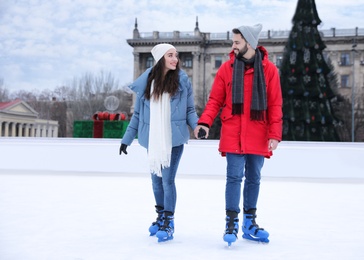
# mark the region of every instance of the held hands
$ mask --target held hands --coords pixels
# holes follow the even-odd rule
[[[119,150],[119,155],[121,155],[123,153],[127,155],[129,153],[125,150],[127,149],[127,145],[122,143]]]
[[[206,131],[202,128],[200,128],[198,134],[198,139],[205,139],[206,137]]]
[[[207,127],[202,125],[198,125],[194,130],[194,134],[196,139],[207,139],[209,134],[209,128]]]

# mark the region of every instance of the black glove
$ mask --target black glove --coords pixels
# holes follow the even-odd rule
[[[119,155],[123,154],[122,153],[123,151],[124,154],[128,154],[126,150],[127,149],[127,145],[122,143],[119,150]]]
[[[206,131],[202,128],[200,128],[198,134],[198,138],[201,139],[205,139],[206,137]]]

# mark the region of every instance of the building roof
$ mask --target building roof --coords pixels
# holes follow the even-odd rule
[[[5,102],[0,102],[0,111],[12,107],[12,106],[22,102],[22,100],[20,99],[14,99],[16,100]]]
[[[34,117],[38,117],[38,112],[34,110],[31,106],[22,100],[20,99],[14,99],[16,100],[5,102],[0,102],[0,114],[4,114],[21,115],[29,116]]]

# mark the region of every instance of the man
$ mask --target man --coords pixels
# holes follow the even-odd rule
[[[243,194],[243,218],[242,229],[244,238],[256,241],[268,242],[269,233],[257,225],[255,221],[256,217],[257,202],[259,194],[261,171],[265,158],[270,158],[281,140],[282,132],[282,99],[279,74],[277,68],[268,58],[268,51],[262,46],[257,47],[259,35],[262,29],[262,24],[251,26],[241,26],[233,30],[233,42],[229,60],[220,67],[215,78],[208,101],[194,132],[196,138],[208,138],[209,129],[221,108],[221,126],[219,149],[222,155],[227,157],[227,172],[225,196],[226,204],[226,228],[223,240],[229,244],[236,241],[239,227],[239,220],[238,216],[240,212],[241,182],[245,175]]]

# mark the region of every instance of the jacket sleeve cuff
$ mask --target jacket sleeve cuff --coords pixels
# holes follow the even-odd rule
[[[204,126],[208,128],[209,128],[211,127],[207,124],[203,123],[198,123],[198,125]]]

